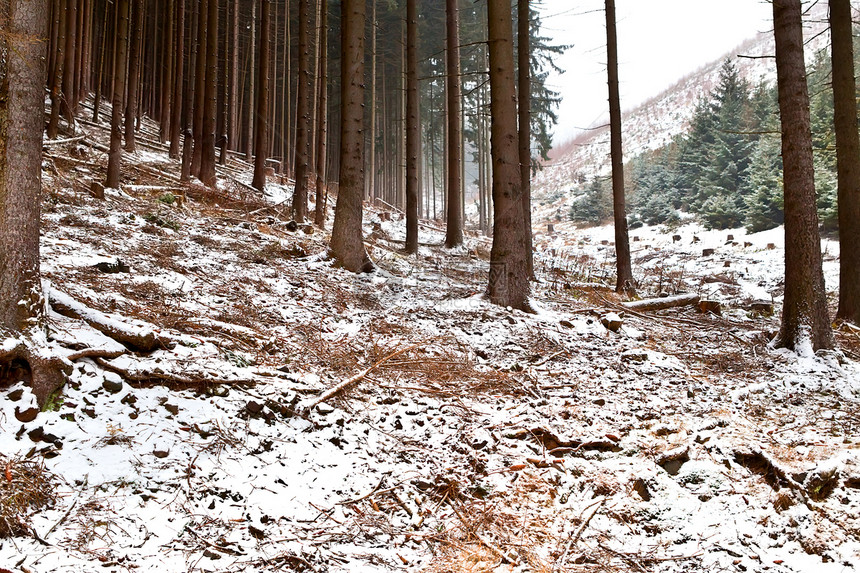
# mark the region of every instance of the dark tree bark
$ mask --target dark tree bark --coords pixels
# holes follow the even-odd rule
[[[130,5],[134,21],[131,27],[130,50],[128,70],[128,93],[126,101],[124,126],[126,151],[132,152],[136,151],[135,128],[135,118],[137,114],[141,64],[141,54],[143,45],[144,19],[143,8],[144,4],[143,0],[131,0]]]
[[[519,152],[521,175],[527,261],[528,275],[530,279],[534,278],[533,249],[531,207],[531,167],[532,163],[531,150],[531,68],[530,11],[529,0],[518,0],[518,98],[519,136]]]
[[[774,32],[776,47],[777,79],[782,130],[782,153],[784,169],[785,247],[785,286],[782,324],[776,345],[797,351],[833,348],[834,341],[827,310],[816,206],[808,91],[805,66],[801,12],[801,0],[773,0]]]
[[[295,184],[292,205],[292,214],[295,221],[304,222],[307,218],[308,191],[310,170],[309,162],[310,148],[310,129],[311,125],[310,108],[310,101],[312,80],[310,70],[311,61],[310,46],[310,0],[299,0],[298,61],[297,95],[296,104],[296,123],[295,172]]]
[[[410,254],[418,254],[418,234],[419,200],[420,122],[418,83],[418,19],[417,0],[407,0],[406,31],[406,172],[406,252]]]
[[[74,116],[77,101],[74,87],[76,70],[75,60],[77,37],[77,0],[68,0],[65,16],[66,25],[64,57],[62,91],[62,102],[61,111],[63,116],[70,126],[74,125]]]
[[[45,348],[44,327],[44,303],[40,277],[39,240],[42,135],[44,124],[44,88],[46,81],[46,43],[48,8],[46,0],[13,0],[0,5],[0,18],[4,32],[0,37],[0,51],[5,55],[0,60],[0,341],[0,366],[6,366],[16,361],[24,364],[31,372],[31,386],[40,406],[44,406],[49,396],[63,384],[70,369],[60,360],[51,358]],[[4,384],[18,380],[0,380]]]
[[[446,177],[447,219],[445,244],[449,249],[463,244],[463,222],[460,216],[461,212],[459,207],[462,190],[461,170],[462,164],[461,144],[462,136],[461,109],[462,92],[460,72],[459,27],[459,0],[446,0],[446,27],[447,31],[446,44],[447,126],[447,141],[448,157]]]
[[[53,54],[53,63],[51,67],[50,89],[51,112],[47,130],[47,137],[54,140],[59,134],[59,122],[62,97],[63,55],[65,48],[65,23],[63,17],[67,0],[55,0],[56,13],[54,17],[56,30]]]
[[[253,187],[260,191],[264,190],[266,182],[266,160],[268,156],[269,142],[268,110],[269,102],[269,66],[270,4],[269,0],[260,0],[261,13],[259,47],[258,53],[259,67],[257,71],[257,101],[255,113],[256,133],[256,139],[254,148],[255,158],[254,164]]]
[[[514,72],[512,13],[509,0],[488,0],[488,31],[491,102],[491,151],[493,166],[492,196],[494,205],[493,243],[491,251],[489,290],[490,300],[496,304],[522,310],[529,310],[529,282],[526,233],[523,210],[522,185],[518,147],[517,118]]]
[[[185,104],[183,82],[184,84],[184,68],[183,64],[185,47],[185,0],[176,0],[176,38],[175,42],[177,55],[173,89],[173,103],[169,137],[170,141],[169,156],[175,159],[179,157],[180,143],[180,135],[182,131],[182,109]]]
[[[194,91],[194,104],[192,129],[194,142],[191,161],[191,174],[199,178],[203,144],[203,126],[206,103],[207,35],[208,27],[208,5],[210,0],[198,0],[196,51]]]
[[[178,58],[174,47],[175,34],[174,29],[175,18],[174,17],[174,0],[167,0],[167,10],[165,19],[167,23],[166,34],[166,51],[167,65],[165,71],[163,83],[161,87],[161,102],[159,136],[162,143],[168,142],[170,135],[172,116],[173,94],[172,86],[175,79],[175,69],[177,61],[181,62],[181,58]]]
[[[319,99],[317,109],[318,117],[317,122],[316,179],[315,224],[322,229],[325,225],[326,211],[327,184],[326,171],[327,164],[328,110],[328,91],[327,87],[328,79],[328,0],[320,0],[320,36],[318,48],[319,52]]]
[[[610,128],[613,201],[617,277],[616,292],[630,295],[635,294],[635,283],[632,272],[628,229],[626,213],[621,114],[619,88],[615,0],[606,0],[605,7],[607,36],[608,74],[610,121]]]
[[[239,123],[238,121],[241,111],[239,105],[239,9],[238,3],[232,3],[230,31],[230,57],[228,78],[229,90],[229,105],[227,135],[230,149],[237,149],[238,143],[238,134],[237,127]]]
[[[216,139],[216,125],[218,82],[218,0],[207,0],[208,14],[207,18],[206,49],[206,72],[202,134],[201,160],[199,178],[207,187],[214,187],[216,183],[216,173],[215,169],[216,157],[215,149]]]
[[[248,70],[249,80],[248,84],[249,94],[247,108],[247,122],[245,126],[245,155],[246,161],[251,161],[253,154],[254,142],[253,131],[255,123],[254,109],[256,105],[255,91],[256,85],[255,71],[256,67],[255,57],[256,53],[256,42],[255,38],[256,28],[256,12],[257,2],[252,0],[251,10],[250,33],[249,47],[250,65]]]
[[[365,143],[364,132],[364,102],[365,82],[364,73],[366,0],[343,0],[341,7],[341,118],[339,187],[331,243],[332,254],[339,265],[353,272],[368,271],[373,268],[364,248],[362,230],[362,200],[365,185],[364,156]]]
[[[110,150],[106,181],[105,186],[111,188],[118,188],[122,155],[122,137],[123,97],[125,92],[127,75],[126,74],[129,15],[129,0],[117,0],[116,4],[117,16],[117,27],[116,36],[117,44],[116,53],[114,57],[112,106]]]
[[[850,0],[830,0],[830,15],[836,146],[837,165],[840,254],[840,285],[837,317],[860,325],[860,137],[858,127],[851,13]]]

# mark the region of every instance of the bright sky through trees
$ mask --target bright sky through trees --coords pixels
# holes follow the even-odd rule
[[[754,0],[617,0],[619,64],[622,109],[629,109],[657,94],[685,75],[720,57],[757,33],[771,31],[772,6],[768,1]],[[540,0],[537,5],[541,11],[545,32],[555,43],[573,45],[557,62],[564,73],[551,79],[550,85],[562,93],[563,101],[559,110],[559,124],[555,131],[555,141],[560,142],[573,136],[581,129],[597,123],[604,123],[608,115],[606,76],[605,25],[602,0]]]

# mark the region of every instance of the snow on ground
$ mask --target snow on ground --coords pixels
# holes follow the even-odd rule
[[[693,227],[635,230],[634,261],[645,293],[694,290],[725,303],[723,317],[700,314],[691,308],[627,315],[617,334],[601,325],[603,315],[623,312],[614,294],[581,285],[611,275],[611,230],[561,228],[554,237],[538,237],[540,282],[535,287],[536,315],[494,307],[482,297],[488,267],[485,241],[473,236],[465,249],[445,251],[435,223],[421,228],[419,257],[402,255],[402,217],[369,211],[364,229],[376,272],[357,276],[333,267],[325,256],[327,232],[289,224],[283,187],[266,202],[229,177],[247,179],[242,163],[232,162],[217,192],[192,185],[173,203],[159,190],[141,188],[98,201],[81,192],[78,168],[57,151],[47,160],[42,271],[55,287],[117,320],[151,322],[169,345],[146,356],[78,360],[64,392],[32,422],[19,422],[14,414],[31,396],[23,384],[4,389],[0,406],[0,452],[11,484],[25,459],[44,460],[44,470],[55,477],[57,503],[26,518],[33,535],[0,540],[0,569],[37,573],[68,571],[679,571],[853,572],[860,561],[860,371],[850,333],[840,335],[844,350],[803,358],[767,347],[778,320],[744,310],[749,299],[779,300],[781,247],[778,231],[748,237],[740,231],[712,233]],[[125,183],[159,185],[147,165],[169,173],[179,171],[162,153],[140,154]],[[53,338],[65,345],[96,339],[89,327],[52,313]],[[341,396],[311,407],[316,395],[378,364]],[[120,258],[132,272],[103,275],[91,265]],[[832,279],[834,246],[828,243],[828,275]],[[100,173],[100,156],[87,170]]]

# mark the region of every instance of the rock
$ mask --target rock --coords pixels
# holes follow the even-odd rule
[[[305,225],[302,229],[305,234],[310,235],[314,234],[315,230],[313,226],[314,225]]]
[[[157,449],[152,452],[155,457],[161,459],[166,458],[169,454],[169,450],[161,450]]]
[[[293,220],[291,220],[285,226],[287,230],[291,232],[295,232],[299,227],[297,222]]]
[[[29,439],[34,442],[38,442],[42,440],[44,435],[44,430],[42,426],[29,431],[27,435],[28,435]]]
[[[130,273],[130,267],[123,263],[121,259],[117,259],[116,263],[101,262],[92,266],[102,273],[114,274],[121,273]]]
[[[753,245],[753,243],[749,242],[744,242],[744,248],[752,247]]]
[[[682,240],[682,239],[681,235],[675,234],[677,235],[673,235],[672,240],[673,238],[673,242],[678,242]]]
[[[734,235],[730,234],[727,237],[727,242],[729,243],[733,241],[734,241]]]
[[[725,262],[724,260],[724,268],[730,268],[731,266],[731,261],[726,260]]]
[[[38,407],[33,406],[26,408],[22,410],[16,405],[14,413],[15,417],[19,422],[26,423],[33,421],[37,416],[40,411]]]
[[[173,416],[178,415],[179,410],[179,406],[174,404],[166,403],[162,405],[170,414],[175,415]]]
[[[768,301],[754,301],[747,307],[750,312],[759,315],[768,317],[773,316],[774,312],[774,306],[772,302]]]
[[[702,256],[705,257],[713,256],[715,252],[715,249],[711,248],[706,248],[702,250],[704,251],[703,252]]]
[[[252,416],[258,416],[263,412],[264,405],[252,400],[246,404],[245,410],[248,414]]]
[[[616,313],[612,312],[607,314],[601,318],[601,324],[609,330],[613,332],[618,332],[623,325],[623,319]]]
[[[123,388],[123,382],[121,378],[117,375],[115,373],[107,372],[103,381],[102,386],[104,389],[113,394],[120,392]]]
[[[573,323],[567,320],[562,320],[558,323],[562,326],[566,328],[572,328],[574,327]]]
[[[773,243],[768,243],[766,248],[768,249],[766,250],[772,250],[776,249],[776,245]]]
[[[682,446],[666,452],[659,457],[657,461],[657,464],[662,467],[665,471],[671,475],[677,475],[683,464],[689,461],[689,450],[687,446]]]
[[[621,354],[621,362],[645,362],[648,358],[648,354],[646,350],[642,349],[635,349],[626,351]]]
[[[647,485],[643,479],[639,478],[634,481],[633,489],[642,499],[642,500],[647,502],[651,500],[651,496],[649,491]]]
[[[14,390],[7,395],[7,400],[14,402],[21,400],[24,391],[23,388],[19,388]]]
[[[90,192],[93,197],[97,199],[104,200],[105,198],[105,188],[103,184],[99,181],[93,180],[90,186]]]
[[[547,233],[550,234],[554,233],[554,225],[550,223],[551,224],[547,224]]]

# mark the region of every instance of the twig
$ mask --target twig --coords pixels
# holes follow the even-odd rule
[[[596,502],[586,507],[583,511],[586,511],[590,508],[596,506],[589,516],[583,521],[571,537],[566,546],[564,551],[559,559],[559,564],[563,565],[566,557],[570,550],[578,541],[592,519],[600,509],[607,498],[604,497]]]
[[[321,403],[341,393],[350,387],[364,379],[367,375],[384,363],[417,347],[425,345],[429,341],[425,340],[407,347],[402,348],[386,356],[364,370],[327,391],[308,404],[306,408],[311,409]]]

